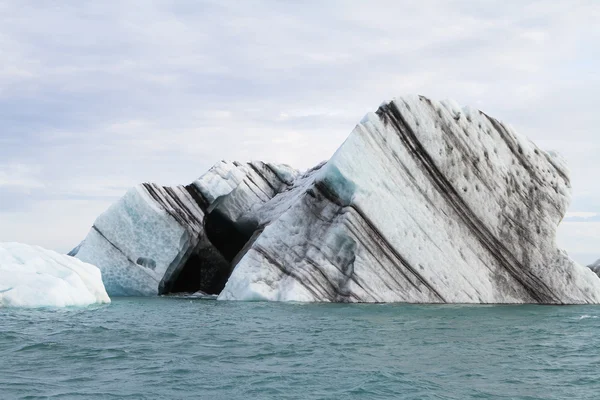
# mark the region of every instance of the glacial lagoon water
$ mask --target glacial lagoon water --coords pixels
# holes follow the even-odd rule
[[[34,310],[20,309],[0,309],[0,399],[350,399],[599,399],[600,390],[600,306],[472,306],[293,304],[227,302],[173,298],[114,298],[112,304],[82,308]]]

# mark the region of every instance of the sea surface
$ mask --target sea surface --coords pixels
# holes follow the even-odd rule
[[[63,309],[0,309],[0,399],[341,399],[599,399],[600,393],[600,306],[467,306],[296,304],[225,302],[184,298],[115,298],[110,305]]]

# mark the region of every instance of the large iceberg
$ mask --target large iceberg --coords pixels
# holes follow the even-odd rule
[[[281,190],[292,184],[296,171],[289,167],[259,162],[243,163],[221,161],[192,184],[185,186],[166,187],[148,183],[138,185],[127,192],[125,196],[98,217],[84,241],[69,254],[81,260],[100,267],[108,294],[118,296],[148,296],[173,292],[193,292],[200,291],[210,294],[219,294],[231,272],[231,261],[254,230],[235,223],[237,216],[270,199]]]
[[[0,243],[0,307],[49,307],[84,306],[96,303],[109,303],[110,301],[103,284],[99,268],[68,256],[38,247],[15,243]]]
[[[139,185],[97,219],[91,232],[75,252],[76,257],[100,266],[109,294],[146,295],[183,291],[219,294],[220,300],[256,300],[330,302],[491,303],[531,303],[560,304],[600,302],[600,279],[589,269],[576,264],[556,246],[555,232],[570,202],[569,172],[560,156],[542,151],[508,126],[478,110],[460,107],[453,102],[436,102],[421,96],[408,96],[386,103],[363,119],[329,161],[301,174],[289,167],[262,163],[220,163],[187,187],[163,187],[149,184]]]
[[[438,102],[416,96],[395,99],[365,117],[327,163],[297,180],[295,187],[266,203],[256,214],[261,232],[246,247],[219,299],[243,300],[446,303],[600,303],[600,279],[589,270],[575,263],[556,247],[555,232],[570,202],[570,183],[567,168],[558,156],[542,151],[508,126],[478,110],[462,108],[451,102]]]

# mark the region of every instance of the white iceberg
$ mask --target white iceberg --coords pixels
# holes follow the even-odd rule
[[[50,307],[85,306],[97,303],[110,303],[110,299],[106,291],[102,281],[100,270],[96,267],[71,257],[38,247],[17,243],[0,243],[0,307]]]

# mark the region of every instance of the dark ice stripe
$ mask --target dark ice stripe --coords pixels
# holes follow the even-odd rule
[[[274,266],[283,273],[283,274],[292,278],[298,282],[310,292],[312,296],[316,299],[320,299],[325,298],[315,291],[315,288],[305,284],[304,280],[295,273],[287,269],[273,257],[264,249],[260,246],[256,245],[251,249],[258,253],[266,259],[270,264]]]
[[[274,186],[272,182],[272,178],[267,176],[265,171],[262,171],[253,164],[255,163],[249,163],[250,168],[271,188],[274,193],[277,193],[279,188]],[[267,170],[265,163],[261,163],[263,167],[266,171]],[[250,179],[250,174],[248,176]]]
[[[195,184],[190,184],[185,186],[185,188],[190,195],[194,200],[203,213],[206,213],[209,206],[210,205],[208,200],[198,189]]]
[[[443,302],[446,302],[443,296],[423,277],[416,270],[391,244],[365,213],[357,206],[352,204],[347,206],[354,210],[361,218],[375,237],[377,242],[392,254],[404,268],[410,272],[420,283]],[[318,180],[315,184],[315,188],[327,199],[341,207],[346,207],[343,203],[325,184]],[[406,277],[407,281],[414,285],[412,281]],[[403,272],[399,269],[398,269],[401,273]]]
[[[143,187],[157,204],[176,220],[180,225],[186,228],[190,228],[195,225],[196,227],[201,228],[202,226],[202,216],[197,215],[194,211],[189,209],[186,203],[182,201],[178,193],[172,187],[165,187],[159,188],[152,184],[144,183]],[[181,193],[182,195],[188,191]]]
[[[539,303],[560,303],[548,286],[517,260],[514,256],[485,226],[460,196],[452,185],[439,170],[431,157],[420,142],[414,132],[406,121],[394,102],[381,107],[377,113],[382,119],[385,124],[391,124],[410,153],[418,163],[423,166],[432,182],[455,210],[457,215],[462,221],[473,233],[480,242],[500,264],[504,268],[522,285],[530,296]]]
[[[134,261],[128,256],[117,246],[110,240],[94,225],[93,224],[92,229],[95,231],[108,243],[115,249],[120,253],[131,263],[135,265],[137,265],[138,264]]]

